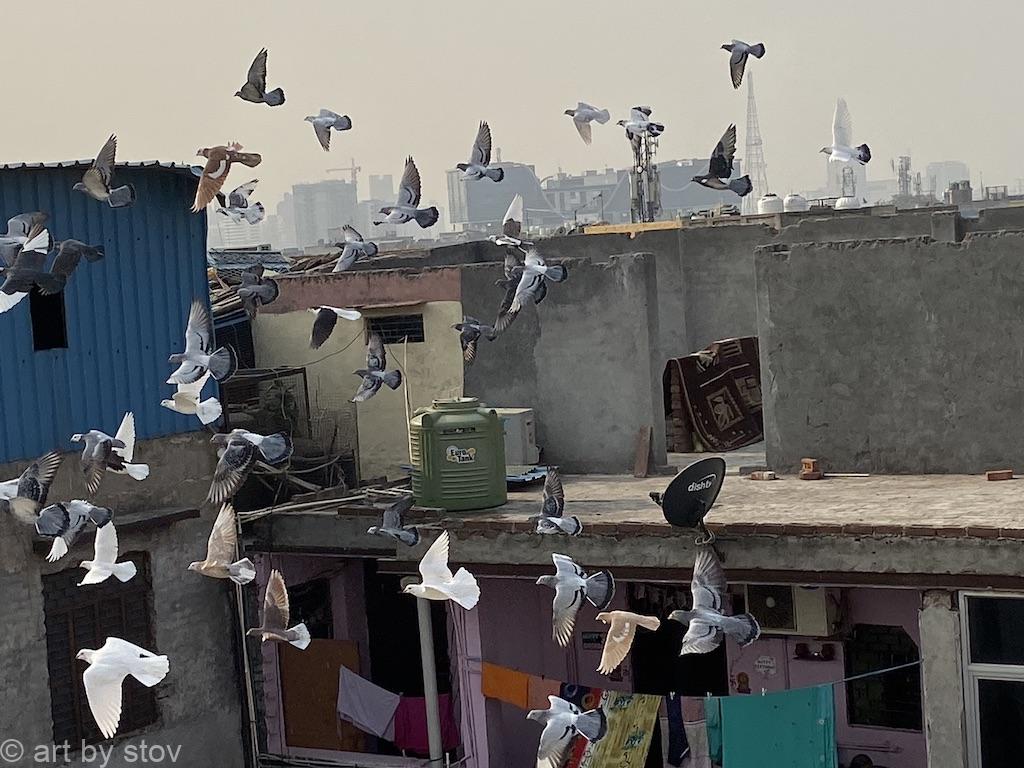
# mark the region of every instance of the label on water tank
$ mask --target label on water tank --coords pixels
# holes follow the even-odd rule
[[[449,445],[446,450],[446,461],[451,463],[462,464],[475,462],[477,448],[461,448],[453,445]]]

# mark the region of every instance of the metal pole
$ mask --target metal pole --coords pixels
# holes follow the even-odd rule
[[[421,660],[423,676],[425,704],[430,761],[434,766],[440,766],[443,758],[443,749],[439,709],[435,660],[431,618],[429,601],[416,597],[420,640]],[[413,578],[405,578],[401,583],[403,587],[411,583],[419,583]]]

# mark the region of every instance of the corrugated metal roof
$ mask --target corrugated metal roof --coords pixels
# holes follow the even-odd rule
[[[86,168],[92,165],[93,159],[56,161],[52,162],[25,162],[5,163],[0,166],[0,170],[44,169],[65,168]],[[115,168],[160,168],[179,171],[185,171],[191,174],[194,167],[201,170],[202,166],[188,163],[179,163],[171,161],[145,160],[147,161],[121,162],[115,164]]]
[[[149,438],[200,429],[199,421],[160,407],[160,400],[170,396],[168,355],[181,349],[188,308],[194,296],[208,301],[205,251],[206,215],[189,213],[197,182],[187,165],[156,163],[119,163],[114,182],[135,184],[139,201],[131,208],[115,210],[71,189],[90,160],[65,163],[7,165],[0,167],[0,224],[14,214],[38,210],[49,212],[48,226],[56,239],[72,238],[105,246],[106,258],[96,263],[81,262],[64,292],[68,348],[35,352],[28,297],[0,318],[0,463],[33,457],[53,448],[70,449],[69,435],[96,427],[113,434],[125,410],[135,412],[138,438]]]

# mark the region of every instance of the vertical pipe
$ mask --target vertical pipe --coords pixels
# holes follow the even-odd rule
[[[426,599],[416,597],[420,640],[421,660],[423,675],[425,705],[430,762],[434,766],[442,765],[443,749],[438,699],[437,682],[430,605]],[[402,581],[403,588],[407,583],[418,583],[415,579],[409,578]]]

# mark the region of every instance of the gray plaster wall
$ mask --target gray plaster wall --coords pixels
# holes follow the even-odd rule
[[[804,456],[819,458],[826,470],[880,473],[978,473],[988,469],[1018,466],[1024,447],[1024,436],[1019,421],[1024,364],[1024,325],[1020,321],[1024,283],[1024,233],[976,234],[960,244],[916,239],[766,247],[757,251],[757,310],[763,385],[767,460],[774,470],[792,471]]]

